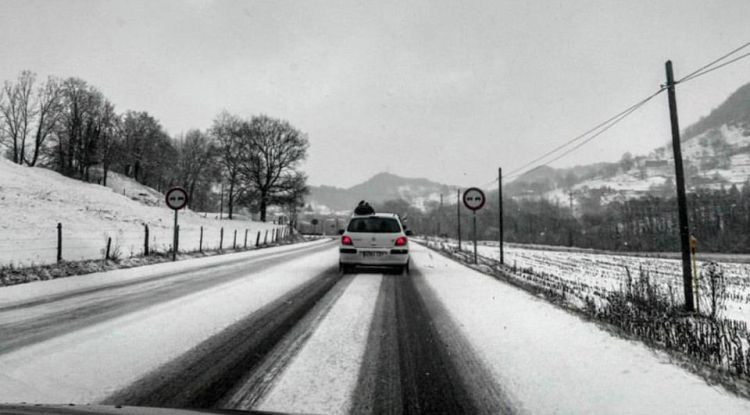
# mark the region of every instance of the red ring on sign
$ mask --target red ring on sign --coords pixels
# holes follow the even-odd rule
[[[486,199],[484,192],[481,189],[474,187],[470,188],[469,188],[465,191],[464,192],[462,197],[464,205],[469,209],[475,211],[480,209],[485,205]],[[482,199],[481,204],[475,207],[470,206],[467,201],[466,197],[469,192],[478,192],[482,197]]]
[[[174,210],[178,210],[184,208],[188,203],[188,195],[184,188],[180,187],[173,187],[168,190],[165,195],[165,201],[168,207]],[[174,192],[181,192],[184,196],[184,202],[180,205],[175,205],[173,206],[170,202],[170,195]]]

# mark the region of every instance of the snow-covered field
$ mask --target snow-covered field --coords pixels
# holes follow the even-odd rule
[[[555,276],[565,281],[572,287],[586,286],[601,293],[620,290],[629,270],[634,279],[638,277],[641,269],[649,273],[653,281],[665,287],[671,286],[676,294],[682,293],[682,268],[680,260],[662,258],[557,250],[528,249],[517,246],[506,246],[504,250],[505,264],[516,269],[526,269],[538,273]],[[725,316],[732,319],[741,320],[750,323],[750,263],[721,262],[720,265],[725,275],[729,297],[726,305]],[[496,242],[481,242],[477,248],[479,256],[499,260],[499,250]],[[462,248],[467,251],[474,249],[472,244],[463,244]],[[699,272],[704,265],[704,261],[698,260],[697,264]],[[706,306],[707,298],[702,295],[701,304]],[[458,246],[453,240],[446,244]]]
[[[158,202],[158,192],[140,185],[125,177],[114,174],[110,177],[112,188],[67,178],[49,169],[22,167],[0,157],[0,265],[22,265],[55,263],[57,251],[57,224],[62,223],[62,256],[64,260],[98,259],[103,258],[108,237],[112,238],[111,251],[125,257],[143,253],[146,224],[149,228],[149,249],[166,250],[172,245],[173,211]],[[203,226],[203,248],[217,248],[220,242],[221,227],[224,228],[223,247],[231,247],[234,241],[234,232],[237,231],[237,245],[244,246],[246,230],[248,234],[248,246],[255,244],[259,231],[261,244],[268,230],[270,242],[271,232],[277,225],[242,220],[220,221],[204,217],[188,210],[181,210],[179,214],[180,232],[179,249],[184,250],[198,250]]]

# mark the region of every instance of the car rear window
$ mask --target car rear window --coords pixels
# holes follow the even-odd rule
[[[347,229],[348,232],[377,233],[397,233],[402,231],[398,221],[392,218],[372,217],[366,218],[355,218],[351,220]]]

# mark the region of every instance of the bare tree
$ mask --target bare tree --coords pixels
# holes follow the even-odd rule
[[[188,199],[192,205],[197,185],[204,181],[210,181],[206,176],[211,167],[211,159],[213,155],[213,147],[207,135],[198,130],[190,130],[184,137],[177,140],[177,146],[179,157],[179,182],[184,186],[188,193]]]
[[[99,124],[99,136],[100,144],[98,147],[98,160],[102,165],[102,185],[106,187],[107,183],[108,174],[115,159],[121,151],[121,147],[119,142],[121,122],[114,110],[114,106],[110,102],[105,100],[101,109],[101,113],[98,120]]]
[[[260,213],[260,220],[265,222],[268,205],[277,203],[280,199],[294,188],[301,176],[296,169],[301,161],[305,159],[309,144],[306,136],[287,122],[262,115],[251,119],[248,133],[251,139],[243,141],[242,152],[243,162],[241,168],[242,180],[249,189],[258,196],[258,205]]]
[[[2,130],[0,137],[5,145],[10,148],[11,158],[14,163],[23,164],[26,158],[26,142],[29,130],[35,115],[35,105],[33,101],[33,88],[36,75],[29,71],[22,71],[15,82],[5,81],[3,89],[4,100],[0,101],[0,113],[2,117]]]
[[[121,162],[124,173],[128,176],[143,184],[161,188],[166,185],[169,165],[176,159],[176,153],[173,144],[156,119],[146,112],[127,111],[122,119],[120,131],[123,147],[123,153],[121,157]]]
[[[57,128],[62,115],[61,96],[61,89],[60,80],[50,77],[40,86],[37,93],[37,111],[36,130],[33,153],[28,163],[31,166],[36,165],[46,140]]]
[[[227,196],[228,216],[232,220],[234,207],[236,200],[241,197],[244,189],[240,177],[240,171],[243,160],[241,151],[243,140],[250,140],[250,131],[248,123],[235,116],[225,111],[217,116],[210,131],[211,136],[215,139],[217,146],[217,152],[218,160],[222,170],[222,176],[226,179],[228,186]]]

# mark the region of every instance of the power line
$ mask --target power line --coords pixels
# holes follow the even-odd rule
[[[614,120],[608,125],[596,133],[579,143],[575,146],[570,148],[552,159],[547,161],[545,164],[554,162],[573,152],[574,151],[593,140],[611,128],[644,105],[649,101],[665,90],[661,89],[650,96],[641,101],[636,105],[632,107],[626,112],[621,114],[618,118]],[[527,172],[525,171],[514,174],[508,177],[508,179],[515,178]],[[542,166],[541,165],[534,167],[532,170]]]
[[[521,171],[553,154],[562,149],[580,140],[585,140],[560,155],[545,163],[549,163],[556,160],[589,142],[606,131],[625,117],[665,90],[663,87],[658,90],[647,97],[641,100],[583,133],[564,143],[536,158],[509,172],[507,178],[510,179],[519,176]],[[532,170],[540,166],[536,166],[526,171]],[[588,135],[595,133],[592,137]]]
[[[683,83],[694,79],[726,66],[736,62],[749,56],[750,56],[750,51],[733,59],[723,63],[720,65],[694,74],[688,77],[683,78],[682,80],[676,83]]]
[[[680,79],[675,82],[676,83],[684,82],[694,77],[699,73],[704,70],[725,59],[730,56],[738,52],[746,47],[750,46],[750,42],[748,42],[735,49],[715,60],[690,73],[686,76]]]
[[[538,157],[510,171],[506,177],[512,179],[542,166],[538,165],[530,169],[525,169],[578,141],[582,141],[581,142],[549,160],[547,160],[544,164],[552,163],[567,155],[591,141],[612,127],[659,94],[666,90],[667,85],[662,85],[661,88],[649,96],[625,109],[581,134],[561,144]],[[722,63],[718,66],[714,66],[745,48],[750,46],[750,41],[740,46],[705,65],[693,71],[681,79],[674,82],[674,84],[683,83],[699,77],[743,59],[750,56],[750,52],[744,54]],[[497,178],[484,185],[486,186],[496,182]]]

